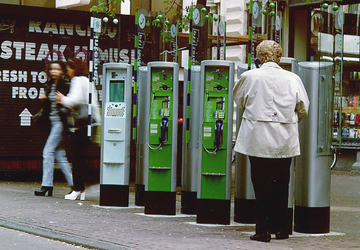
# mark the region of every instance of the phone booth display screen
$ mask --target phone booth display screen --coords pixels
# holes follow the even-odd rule
[[[125,90],[125,86],[124,88],[125,83],[124,81],[114,80],[115,81],[110,81],[110,96],[109,101],[112,102],[124,102],[125,98],[124,94]]]

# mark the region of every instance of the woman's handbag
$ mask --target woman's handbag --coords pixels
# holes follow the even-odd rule
[[[73,120],[73,127],[78,128],[86,127],[88,124],[88,104],[80,104],[73,107],[71,112]]]
[[[35,124],[39,129],[40,131],[45,132],[49,132],[51,127],[49,117],[49,115],[45,113],[43,109],[40,109],[40,111],[32,117],[32,119]]]
[[[89,125],[88,122],[89,118],[88,111],[88,104],[80,104],[82,105],[77,105],[72,109],[71,114],[72,121],[71,123],[68,119],[68,124],[72,125],[73,123],[75,128],[83,128]],[[100,123],[96,121],[93,114],[92,113],[91,120],[91,140],[99,145],[101,144],[101,121]]]

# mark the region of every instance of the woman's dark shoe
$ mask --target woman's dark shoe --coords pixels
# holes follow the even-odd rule
[[[260,234],[256,234],[252,236],[250,236],[250,239],[253,240],[264,242],[270,242],[271,238],[271,236],[269,232],[265,232],[267,233]]]
[[[48,194],[48,196],[52,196],[53,188],[54,187],[50,187],[42,186],[39,190],[35,190],[34,192],[35,196],[45,196],[46,194],[47,192]]]
[[[278,239],[288,239],[289,238],[289,234],[284,232],[279,232],[275,234],[277,240]]]

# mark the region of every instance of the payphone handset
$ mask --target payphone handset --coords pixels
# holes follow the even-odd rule
[[[167,143],[171,143],[171,139],[172,135],[168,130],[172,127],[173,119],[174,119],[172,109],[173,109],[172,105],[173,97],[174,68],[170,67],[153,67],[150,72],[151,82],[151,101],[150,105],[149,126],[149,145],[148,145],[150,149],[161,149],[162,146]]]
[[[254,61],[256,66],[256,68],[260,68],[261,64],[260,60],[257,56]]]
[[[204,107],[202,127],[203,132],[202,143],[204,150],[208,153],[216,154],[217,150],[223,147],[226,148],[227,140],[223,135],[226,129],[227,120],[229,115],[232,116],[232,114],[228,114],[228,99],[230,94],[229,91],[229,67],[221,66],[207,66],[203,69],[205,70],[204,89]]]

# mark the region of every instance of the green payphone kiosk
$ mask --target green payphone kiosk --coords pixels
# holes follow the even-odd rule
[[[199,138],[202,146],[199,149],[199,162],[197,200],[197,223],[222,224],[230,224],[230,194],[231,188],[232,138],[233,102],[232,91],[234,83],[234,62],[211,60],[206,60],[201,62],[201,79],[200,96],[200,127]]]
[[[146,142],[142,151],[145,170],[144,172],[145,186],[145,214],[156,214],[175,215],[176,211],[176,173],[177,151],[177,130],[178,108],[178,77],[179,67],[177,63],[167,62],[149,62],[147,68],[147,86],[141,90],[146,92],[149,96],[149,103],[141,103],[145,105],[144,114],[140,114],[146,122],[144,124]],[[138,96],[143,96],[140,92]]]
[[[105,63],[103,66],[103,86],[102,115],[101,160],[100,183],[100,206],[128,206],[129,196],[129,182],[130,162],[131,106],[132,67],[128,64],[120,63]]]

